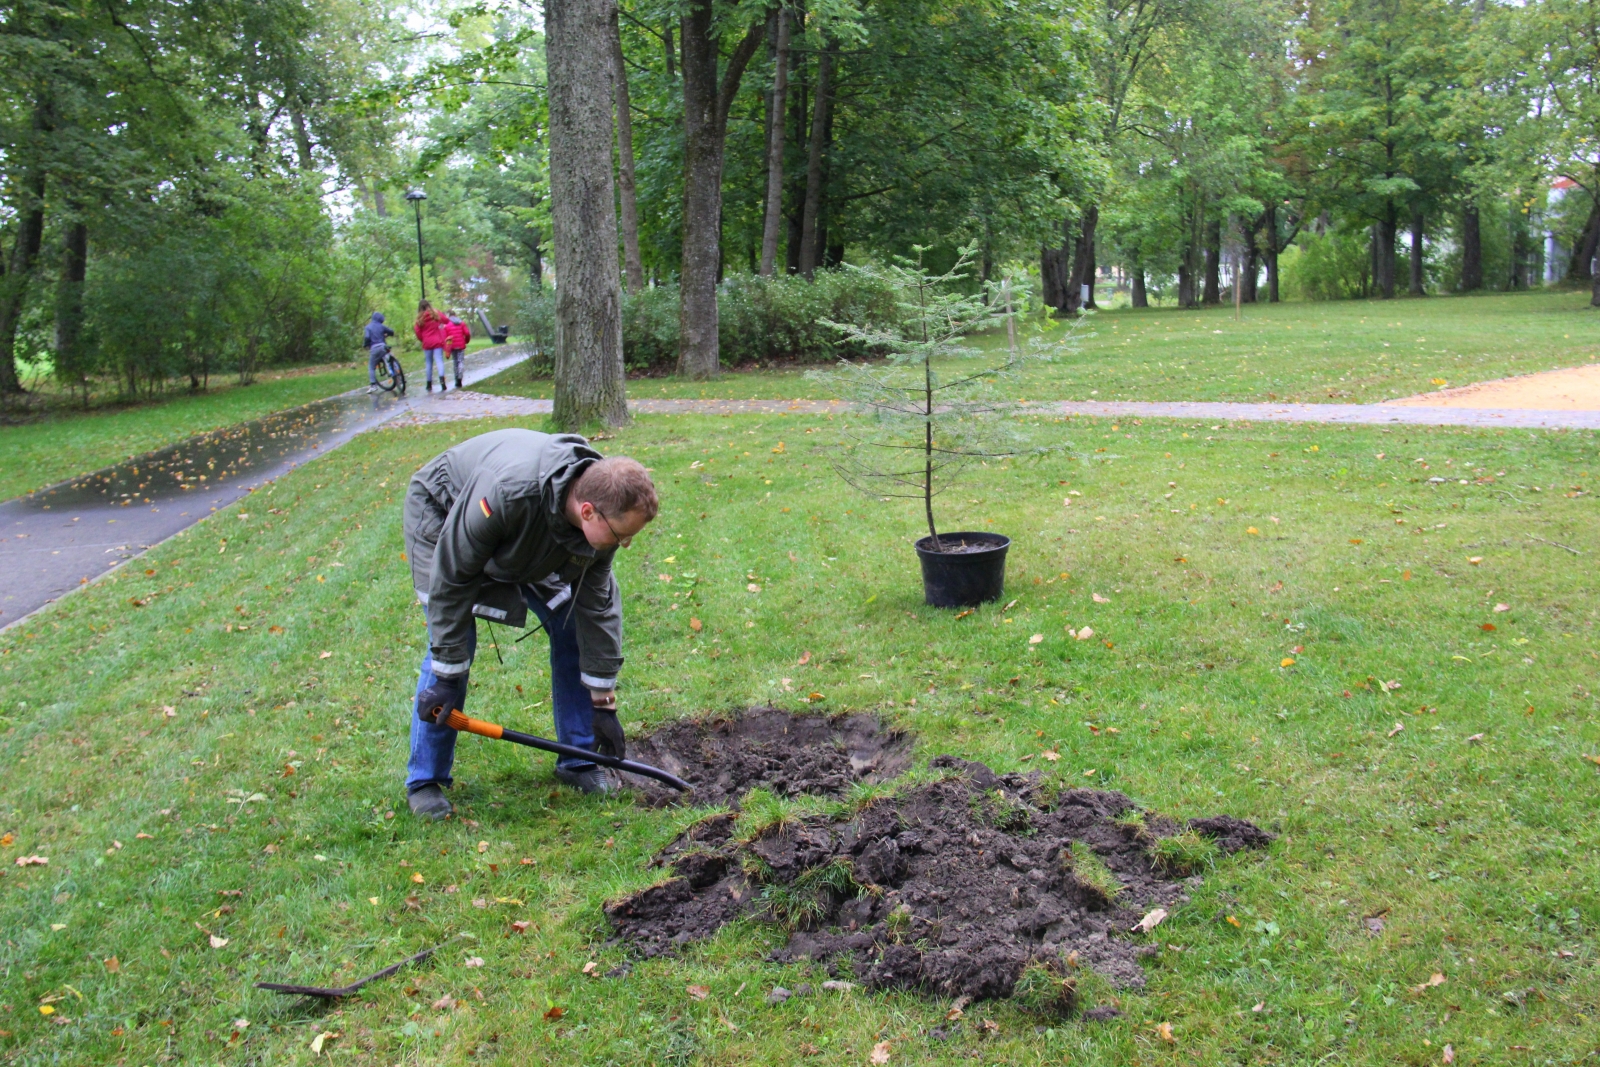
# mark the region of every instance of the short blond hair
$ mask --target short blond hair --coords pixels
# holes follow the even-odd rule
[[[628,513],[641,512],[648,521],[653,520],[659,512],[659,502],[655,488],[647,470],[634,459],[624,456],[614,456],[600,459],[586,468],[578,477],[570,491],[578,501],[591,503],[605,516],[618,518]]]

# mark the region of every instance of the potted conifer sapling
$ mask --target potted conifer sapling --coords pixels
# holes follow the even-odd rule
[[[908,498],[921,501],[928,533],[914,543],[922,568],[926,604],[938,607],[966,607],[1001,598],[1009,537],[988,531],[940,531],[933,502],[966,472],[1008,459],[1052,451],[1025,442],[1017,422],[1018,402],[1003,393],[1027,363],[1050,359],[1066,343],[1017,345],[1017,294],[1008,280],[985,291],[963,292],[961,285],[976,254],[976,245],[962,249],[956,263],[943,274],[932,274],[922,264],[923,247],[916,247],[916,260],[898,258],[888,266],[846,266],[896,290],[900,314],[888,325],[828,322],[858,349],[884,356],[884,362],[844,358],[830,371],[812,372],[853,408],[832,455],[834,468],[849,485],[877,499]],[[1003,318],[1008,337],[1004,355],[974,366],[979,351],[963,343],[968,335]]]

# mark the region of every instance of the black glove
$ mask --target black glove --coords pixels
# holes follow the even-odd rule
[[[624,732],[613,706],[609,707],[596,706],[593,710],[593,731],[596,738],[596,751],[619,758],[626,758],[626,745]]]
[[[420,718],[442,726],[450,711],[464,708],[468,679],[466,672],[459,675],[446,677],[435,675],[433,682],[418,695],[417,712]]]

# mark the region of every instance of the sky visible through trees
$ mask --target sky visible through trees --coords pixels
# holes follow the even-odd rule
[[[730,359],[718,302],[732,276],[779,288],[849,263],[884,262],[922,246],[935,269],[974,245],[973,284],[1010,275],[1058,315],[1115,302],[1196,306],[1234,301],[1387,297],[1591,282],[1600,218],[1600,1],[1280,0],[812,0],[808,3],[594,0],[583,15],[606,27],[608,62],[571,63],[612,111],[580,132],[611,152],[613,251],[585,243],[617,276],[624,344],[646,325],[677,352],[678,373],[708,378]],[[9,0],[0,18],[0,390],[10,404],[44,388],[79,402],[204,387],[213,373],[249,378],[261,367],[356,358],[359,324],[382,309],[406,338],[419,283],[406,188],[424,188],[425,289],[445,305],[536,333],[553,319],[555,192],[581,185],[552,174],[550,106],[545,8],[518,2],[407,5],[351,0],[108,0]]]

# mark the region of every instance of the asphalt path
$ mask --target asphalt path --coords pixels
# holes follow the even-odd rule
[[[452,406],[457,392],[414,394],[400,400],[386,393],[368,394],[364,388],[182,441],[176,444],[0,504],[0,630],[14,624],[58,597],[91,581],[301,464],[399,416],[424,414],[436,406]],[[466,383],[483,380],[527,358],[517,346],[500,346],[469,354],[463,368]]]
[[[300,464],[341,445],[358,434],[393,421],[416,423],[549,414],[551,401],[459,391],[396,398],[356,391],[208,434],[0,504],[0,630],[65,593],[87,583]],[[1073,417],[1195,419],[1201,421],[1459,426],[1536,429],[1600,429],[1600,411],[1438,407],[1404,404],[1272,404],[1200,402],[1102,402],[1038,401],[1024,404],[1024,412]],[[660,400],[633,401],[629,408],[637,414],[844,414],[850,406],[832,400]],[[525,359],[527,354],[511,345],[470,355],[463,377],[469,383],[483,380]]]

